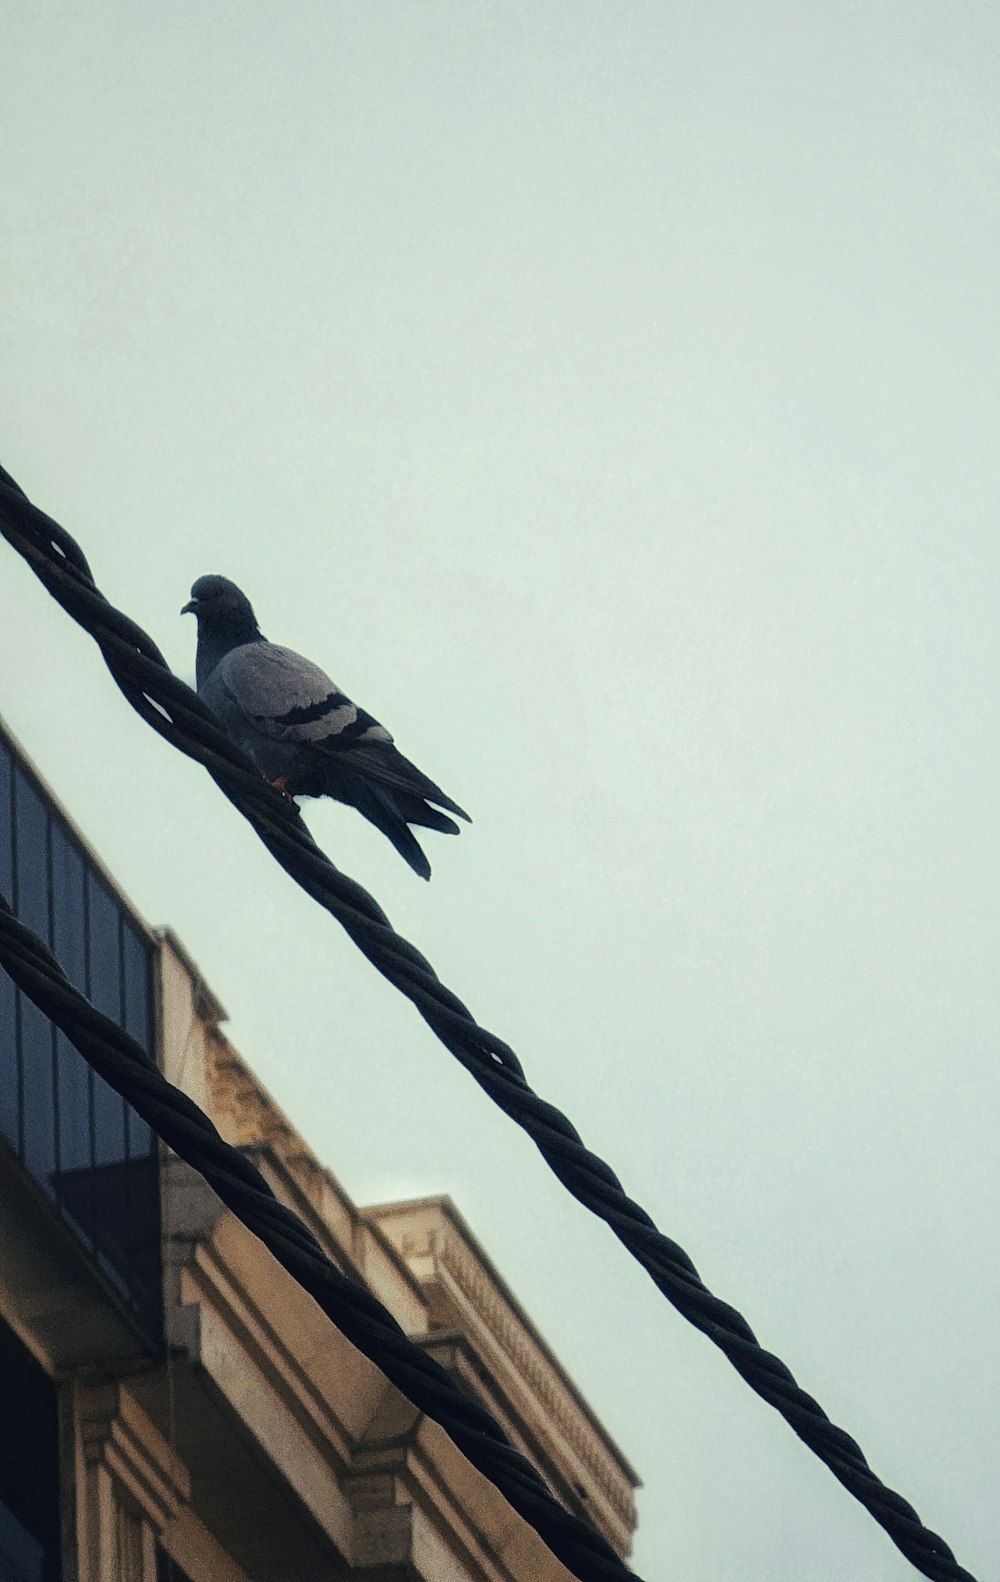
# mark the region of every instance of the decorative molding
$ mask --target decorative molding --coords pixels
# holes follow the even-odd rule
[[[84,1461],[88,1468],[105,1467],[157,1532],[162,1532],[190,1497],[190,1482],[186,1469],[146,1414],[119,1383],[112,1383],[82,1388],[79,1397],[79,1432]]]
[[[323,1167],[278,1106],[217,1029],[206,1040],[206,1073],[211,1114],[225,1140],[240,1148],[269,1149],[287,1172],[295,1186],[321,1220],[334,1243],[326,1249],[338,1264],[349,1251],[343,1244],[343,1215],[330,1212],[336,1207],[345,1208],[345,1194],[329,1170]],[[351,1205],[346,1214],[352,1226],[357,1213]]]
[[[208,1041],[208,1082],[214,1116],[226,1139],[236,1146],[272,1145],[284,1156],[290,1143],[294,1153],[302,1152],[302,1145],[286,1118],[242,1062],[217,1034]]]
[[[404,1256],[430,1254],[438,1266],[444,1270],[484,1324],[517,1373],[555,1423],[619,1519],[631,1530],[635,1521],[635,1510],[630,1488],[626,1493],[622,1473],[595,1435],[593,1428],[546,1358],[474,1255],[448,1229],[432,1230],[428,1238],[403,1237]]]

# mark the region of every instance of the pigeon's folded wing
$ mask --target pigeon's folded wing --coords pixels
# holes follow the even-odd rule
[[[234,649],[220,662],[211,678],[243,715],[249,728],[264,736],[281,741],[320,748],[338,748],[365,742],[392,743],[392,736],[374,718],[355,705],[318,666],[289,649],[259,641]]]

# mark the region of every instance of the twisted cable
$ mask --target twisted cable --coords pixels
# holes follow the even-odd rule
[[[154,642],[135,623],[111,605],[96,586],[85,557],[71,535],[31,503],[11,477],[0,466],[0,531],[29,564],[58,603],[95,639],[119,688],[145,721],[188,756],[201,761],[286,872],[337,920],[371,963],[412,1002],[436,1035],[501,1109],[529,1135],[555,1174],[578,1201],[606,1222],[670,1303],[720,1349],[751,1388],[776,1410],[841,1483],[864,1506],[918,1571],[934,1582],[975,1582],[942,1538],[924,1526],[911,1504],[877,1478],[856,1440],[832,1422],[779,1358],[763,1349],[742,1314],[708,1290],[686,1252],[658,1229],[646,1211],[628,1196],[613,1169],[585,1146],[573,1123],[529,1087],[519,1060],[507,1044],[478,1025],[468,1008],[444,986],[426,959],[394,930],[378,903],[357,883],[340,872],[312,840],[297,810],[266,782],[254,764],[225,735],[199,696],[171,673]]]
[[[580,1582],[639,1582],[598,1530],[572,1514],[555,1499],[532,1464],[513,1446],[487,1410],[452,1381],[445,1369],[407,1336],[390,1313],[369,1290],[338,1270],[307,1226],[277,1198],[253,1161],[223,1140],[210,1118],[182,1091],[170,1084],[140,1045],[92,1005],[70,982],[45,943],[17,919],[5,897],[0,893],[0,965],[49,1020],[59,1027],[82,1056],[182,1159],[200,1173],[226,1205],[314,1299],[336,1326],[413,1404],[442,1426],[459,1449],[498,1489]]]

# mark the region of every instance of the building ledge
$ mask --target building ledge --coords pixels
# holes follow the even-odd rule
[[[449,1197],[433,1197],[363,1209],[366,1220],[378,1226],[419,1282],[429,1307],[430,1321],[427,1344],[490,1409],[567,1504],[594,1523],[623,1556],[628,1555],[636,1519],[634,1497],[638,1476],[567,1374]]]

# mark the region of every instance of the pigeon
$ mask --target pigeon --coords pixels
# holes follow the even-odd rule
[[[270,643],[260,631],[249,599],[232,581],[216,574],[198,578],[181,613],[195,613],[198,625],[196,676],[198,693],[215,714],[226,734],[253,759],[269,782],[289,798],[326,795],[354,807],[384,834],[417,875],[430,879],[430,864],[408,825],[415,825],[447,833],[458,833],[458,826],[441,808],[468,822],[470,816],[398,751],[389,732],[369,714],[353,703],[317,665],[287,648]]]

